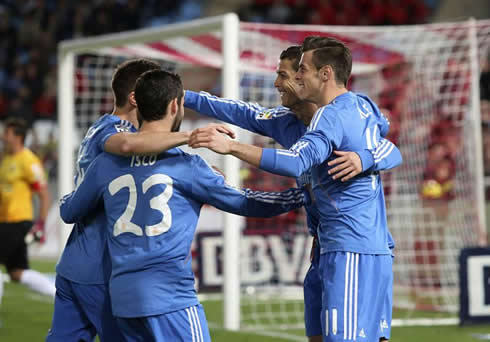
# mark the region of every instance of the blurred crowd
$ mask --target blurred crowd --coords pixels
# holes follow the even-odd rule
[[[395,25],[425,23],[432,12],[437,1],[421,0],[331,0],[327,1],[317,0],[253,0],[253,4],[244,8],[239,12],[242,20],[256,22],[265,22],[295,24],[324,25]]]
[[[56,63],[57,43],[62,40],[110,33],[166,24],[201,17],[201,2],[196,0],[101,0],[97,1],[35,0],[18,1],[14,0],[0,0],[0,119],[13,116],[20,116],[32,123],[35,119],[56,119]]]

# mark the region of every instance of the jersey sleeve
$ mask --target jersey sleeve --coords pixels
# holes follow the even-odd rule
[[[73,223],[80,222],[92,212],[97,206],[102,195],[102,188],[98,186],[97,181],[100,179],[98,173],[98,158],[96,158],[89,166],[84,174],[83,178],[73,192],[63,197],[60,201],[60,215],[64,222],[68,224]]]
[[[193,160],[193,170],[192,181],[190,184],[190,191],[193,197],[200,202],[209,204],[224,211],[243,216],[264,217],[271,217],[301,207],[310,202],[308,194],[300,188],[294,188],[281,192],[267,192],[255,191],[248,189],[238,189],[226,184],[224,177],[220,174],[212,169],[202,158],[196,156]]]
[[[103,128],[102,132],[100,133],[100,137],[97,143],[98,147],[101,151],[105,151],[105,144],[110,137],[115,134],[123,132],[131,132],[133,127],[131,123],[129,121],[125,120],[120,120],[112,123]]]
[[[303,172],[308,170],[313,166],[318,165],[325,161],[331,154],[334,149],[341,144],[343,136],[343,127],[334,110],[330,109],[328,105],[319,109],[313,118],[311,123],[305,135],[294,144],[289,150],[273,149],[263,149],[260,168],[266,171],[284,176],[295,177],[299,177]]]
[[[401,153],[397,147],[390,141],[386,139],[382,138],[376,148],[371,150],[367,149],[362,151],[357,152],[361,160],[362,164],[363,172],[368,170],[373,171],[379,171],[388,170],[395,167],[399,166],[402,162],[402,157]]]
[[[285,107],[266,108],[254,103],[249,103],[244,101],[221,98],[202,91],[198,93],[191,91],[186,91],[184,105],[188,108],[192,109],[200,113],[237,126],[255,133],[273,138],[280,144],[289,146],[302,135],[297,135],[298,125],[303,125],[292,111]]]
[[[38,191],[47,184],[45,172],[40,160],[32,153],[25,158],[24,163],[24,176],[27,182],[33,190]]]

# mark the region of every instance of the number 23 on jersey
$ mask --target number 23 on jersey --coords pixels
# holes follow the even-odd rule
[[[165,190],[160,194],[152,198],[149,202],[149,207],[160,212],[163,216],[161,221],[153,225],[145,225],[145,234],[148,236],[156,236],[165,233],[170,229],[172,222],[172,215],[168,203],[173,193],[173,181],[168,175],[162,174],[154,174],[147,178],[142,184],[142,191],[144,195],[151,187],[158,185],[166,185]],[[137,203],[138,191],[134,178],[131,174],[125,174],[113,180],[109,185],[109,193],[113,196],[124,188],[129,188],[129,196],[128,203],[125,210],[115,223],[113,229],[113,235],[117,236],[123,233],[132,233],[138,236],[143,236],[143,229],[139,226],[131,222]]]

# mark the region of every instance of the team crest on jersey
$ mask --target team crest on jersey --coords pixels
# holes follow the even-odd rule
[[[366,335],[364,329],[362,328],[359,333],[359,337],[364,338],[366,338]]]
[[[270,109],[268,109],[261,112],[257,115],[257,119],[262,120],[267,120],[272,118],[274,113],[274,111]]]
[[[272,108],[264,109],[256,115],[256,119],[259,120],[266,120],[278,118],[283,116],[292,114],[294,115],[288,108],[284,107],[274,107],[276,108]]]
[[[120,120],[122,121],[114,126],[117,132],[127,132],[131,131],[131,124],[129,121],[125,120]]]

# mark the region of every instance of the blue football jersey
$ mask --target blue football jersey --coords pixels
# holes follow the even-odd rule
[[[283,175],[296,177],[308,170],[312,171],[313,190],[320,218],[319,235],[322,252],[343,251],[370,254],[390,254],[389,246],[393,243],[387,227],[383,188],[377,171],[366,172],[345,183],[333,180],[328,174],[329,167],[326,163],[336,157],[331,154],[335,150],[352,151],[373,150],[372,157],[377,164],[391,156],[399,165],[402,159],[401,155],[394,145],[383,142],[381,136],[386,134],[387,128],[386,121],[377,106],[366,96],[348,92],[339,96],[331,103],[319,109],[313,118],[305,135],[288,150],[263,149],[260,168],[267,171]]]
[[[92,163],[76,190],[63,198],[60,207],[61,217],[67,222],[76,222],[85,216],[103,200],[108,223],[99,228],[106,230],[112,265],[112,273],[109,285],[114,315],[121,317],[136,317],[163,314],[198,304],[194,286],[194,278],[191,267],[190,248],[202,205],[207,203],[223,210],[240,215],[269,217],[303,206],[308,195],[301,189],[294,188],[280,193],[272,193],[233,188],[225,183],[223,176],[215,171],[200,157],[187,154],[176,148],[159,155],[145,156],[121,157],[104,153]],[[239,229],[239,227],[228,227],[225,229]]]
[[[235,100],[217,97],[205,92],[195,92],[186,90],[184,106],[198,112],[237,126],[258,134],[270,137],[284,147],[289,149],[306,133],[307,128],[301,120],[288,108],[281,106],[270,108],[263,107],[256,103],[250,103],[239,100]],[[401,162],[400,153],[397,147],[388,140],[380,139],[379,143],[370,145],[356,151],[361,159],[364,171],[379,171],[397,167]],[[306,206],[308,228],[311,234],[316,234],[316,230],[319,220],[319,214],[316,206],[312,204]],[[380,112],[377,116],[380,137],[385,137],[389,130],[389,122]],[[304,186],[312,183],[311,169],[307,169],[296,179],[298,186]],[[390,247],[395,245],[389,233]],[[370,101],[368,97],[364,96],[366,101]]]
[[[83,284],[100,284],[107,283],[111,267],[106,245],[106,236],[103,230],[106,220],[102,207],[88,215],[74,225],[64,250],[55,271],[62,276],[72,281]],[[81,143],[78,154],[76,167],[75,184],[79,184],[91,162],[104,151],[104,144],[110,136],[119,132],[137,131],[130,122],[110,114],[106,114],[101,117],[90,127]]]

